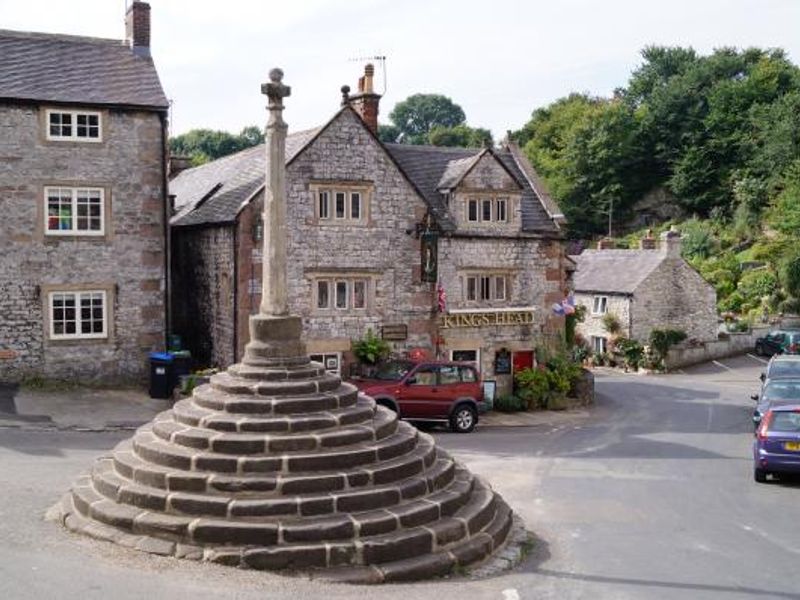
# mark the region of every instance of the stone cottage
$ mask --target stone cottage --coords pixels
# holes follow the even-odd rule
[[[662,234],[660,247],[656,247],[656,240],[649,236],[641,241],[641,249],[635,250],[606,248],[595,250],[585,250],[579,255],[571,257],[576,263],[573,286],[576,303],[586,308],[586,319],[577,325],[577,330],[590,344],[593,352],[607,352],[610,335],[604,323],[608,315],[614,315],[621,326],[619,335],[646,343],[653,329],[671,328],[685,331],[689,340],[708,341],[717,339],[716,291],[681,256],[681,238],[677,231],[669,231]]]
[[[431,356],[476,362],[488,378],[497,379],[499,391],[510,388],[512,371],[532,364],[534,348],[548,336],[560,335],[564,320],[552,315],[548,306],[561,299],[565,283],[561,215],[517,147],[473,149],[383,144],[376,137],[379,95],[372,88],[373,69],[368,64],[356,95],[343,88],[342,108],[322,127],[290,134],[287,141],[288,246],[290,311],[303,317],[308,351],[332,370],[347,373],[353,361],[352,340],[364,337],[368,329],[390,342],[397,353],[419,350]],[[265,148],[259,146],[180,173],[169,183],[177,211],[172,220],[174,328],[201,362],[223,366],[237,361],[247,340],[248,317],[257,311],[261,300],[261,214],[264,194]]]
[[[0,242],[0,381],[34,377],[104,380],[139,379],[145,375],[147,352],[163,346],[165,332],[166,186],[167,102],[150,53],[150,8],[145,2],[133,2],[126,13],[126,40],[116,40],[0,30],[0,204],[3,208]]]

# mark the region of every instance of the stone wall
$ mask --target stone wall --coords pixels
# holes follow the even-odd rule
[[[64,378],[103,381],[145,379],[148,351],[163,348],[165,323],[164,296],[163,154],[161,121],[155,112],[102,110],[103,141],[98,143],[46,141],[44,126],[45,107],[3,104],[0,108],[0,203],[2,210],[0,268],[0,380],[16,380],[26,377]],[[111,320],[107,338],[98,340],[51,341],[45,329],[47,290],[62,287],[107,289]],[[44,186],[53,185],[103,187],[106,195],[106,234],[101,237],[46,237]]]
[[[593,305],[595,296],[605,296],[607,300],[607,314],[613,314],[619,319],[622,329],[619,335],[630,338],[630,317],[631,301],[630,296],[610,294],[586,294],[575,292],[576,305],[586,306],[585,320],[576,325],[576,332],[583,336],[587,343],[591,343],[591,336],[610,338],[612,337],[603,324],[604,315],[596,315],[592,314]]]
[[[430,345],[429,323],[433,302],[433,284],[420,283],[420,241],[405,233],[424,217],[425,206],[385,152],[351,112],[345,111],[324,132],[287,167],[288,220],[290,227],[288,241],[290,311],[303,317],[309,352],[349,352],[351,339],[363,337],[368,327],[378,332],[382,324],[408,323],[408,341],[394,344],[399,348]],[[316,182],[371,184],[367,221],[362,225],[336,223],[324,224],[315,219],[315,200],[311,185]],[[319,276],[363,277],[370,281],[366,311],[317,311],[312,306],[314,280]]]
[[[714,341],[717,337],[716,291],[700,275],[681,258],[666,258],[637,288],[632,308],[631,323],[631,336],[641,341],[648,341],[651,330],[666,328],[676,329],[684,331],[690,339],[701,341]]]
[[[754,351],[755,340],[769,332],[770,326],[754,327],[750,332],[738,333],[730,333],[717,340],[703,342],[695,345],[682,344],[670,349],[665,361],[666,369],[671,370],[726,357],[742,354]]]
[[[236,331],[237,350],[235,360],[243,356],[244,348],[249,340],[249,317],[259,312],[261,300],[261,291],[263,256],[263,232],[261,239],[254,239],[254,231],[256,224],[260,222],[263,209],[264,195],[262,191],[246,206],[241,210],[237,224],[237,279],[236,286],[237,302]]]
[[[234,362],[235,335],[234,316],[235,271],[234,250],[234,225],[197,228],[174,228],[172,244],[173,272],[173,286],[176,291],[173,295],[173,331],[182,337],[185,347],[191,350],[196,365],[226,367]]]

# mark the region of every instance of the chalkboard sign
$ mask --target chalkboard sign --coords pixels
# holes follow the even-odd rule
[[[511,354],[507,349],[502,349],[496,352],[494,370],[495,374],[511,374]]]

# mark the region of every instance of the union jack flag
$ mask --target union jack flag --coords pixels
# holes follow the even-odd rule
[[[446,311],[446,302],[447,296],[444,288],[440,280],[437,283],[437,298],[438,310],[441,314]]]

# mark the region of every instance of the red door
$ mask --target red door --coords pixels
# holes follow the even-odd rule
[[[512,355],[512,360],[513,370],[515,373],[524,369],[533,367],[534,351],[515,351]]]

